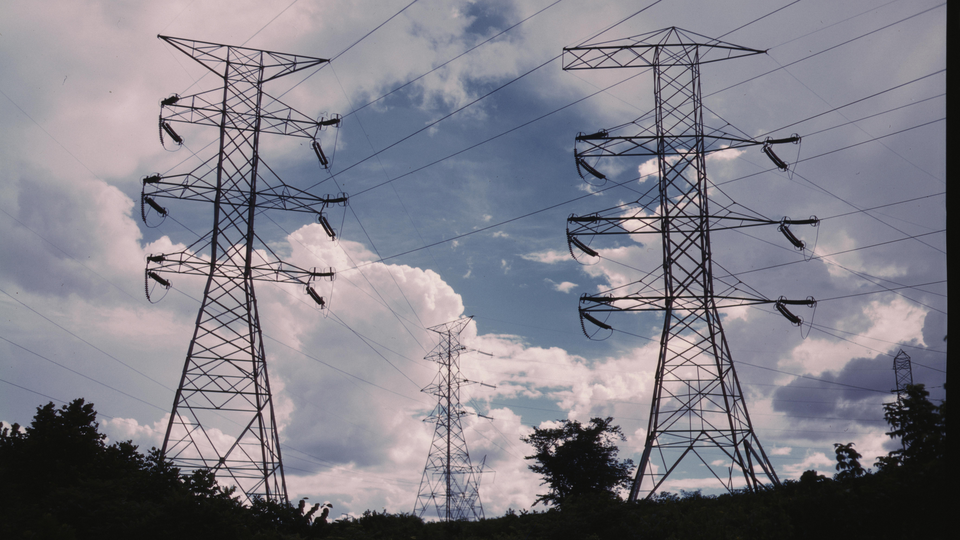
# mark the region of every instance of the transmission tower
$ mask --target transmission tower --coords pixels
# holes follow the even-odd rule
[[[483,464],[478,469],[472,466],[460,420],[461,416],[467,414],[460,405],[460,386],[471,382],[461,376],[459,365],[459,352],[465,348],[459,343],[459,335],[473,317],[465,317],[455,321],[429,328],[440,335],[440,343],[424,358],[438,362],[439,372],[432,384],[421,390],[437,396],[439,402],[431,415],[424,420],[436,422],[436,428],[422,478],[414,511],[418,517],[422,517],[429,507],[435,507],[440,521],[475,520],[484,518],[482,505],[479,497],[479,487]]]
[[[901,348],[893,361],[893,368],[895,372],[896,382],[897,401],[901,402],[906,390],[906,385],[913,385],[911,357],[906,354]]]
[[[789,229],[790,225],[818,225],[817,218],[770,220],[732,202],[711,213],[707,192],[705,154],[718,150],[760,145],[777,167],[787,171],[788,165],[773,152],[772,144],[799,142],[799,136],[763,141],[704,127],[700,85],[700,64],[763,53],[674,28],[670,28],[625,39],[563,49],[563,69],[650,68],[654,76],[654,109],[636,120],[608,130],[578,134],[575,144],[575,159],[580,176],[589,181],[605,181],[605,176],[597,167],[597,159],[608,157],[657,157],[659,176],[658,186],[636,201],[584,216],[570,216],[567,227],[568,246],[575,259],[599,257],[599,252],[588,245],[595,235],[649,234],[661,239],[663,265],[632,284],[597,295],[582,295],[579,310],[585,334],[613,331],[607,319],[615,312],[662,312],[664,321],[645,446],[629,497],[632,501],[654,494],[671,474],[703,475],[705,470],[730,491],[743,483],[753,491],[767,483],[778,485],[780,481],[754,432],[721,323],[718,308],[763,304],[771,304],[798,327],[803,320],[789,311],[787,305],[815,305],[812,297],[805,300],[767,299],[737,280],[715,290],[710,239],[711,231],[774,224],[797,249],[804,250],[804,243]],[[679,468],[684,458],[694,463]]]
[[[213,229],[182,252],[149,256],[145,276],[149,300],[151,284],[169,289],[171,284],[165,272],[207,276],[204,293],[162,447],[162,454],[186,472],[205,468],[214,472],[220,485],[235,485],[250,501],[258,497],[286,504],[287,492],[254,286],[254,280],[299,284],[323,308],[325,302],[314,287],[316,280],[333,280],[333,269],[304,269],[281,261],[254,231],[254,217],[265,210],[280,209],[313,214],[332,238],[333,232],[323,212],[329,206],[346,204],[346,195],[318,197],[285,185],[257,152],[261,133],[269,133],[310,139],[323,167],[327,163],[317,138],[322,127],[339,125],[339,117],[312,119],[263,92],[263,83],[324,63],[328,60],[163,36],[158,36],[223,80],[222,87],[185,97],[174,95],[161,101],[160,138],[180,147],[184,140],[171,125],[177,122],[219,127],[219,152],[190,173],[164,176],[157,174],[144,178],[141,209],[144,221],[156,214],[164,219],[168,214],[159,199],[177,199],[213,203]]]

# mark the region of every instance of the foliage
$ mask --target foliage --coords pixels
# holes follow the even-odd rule
[[[933,405],[928,399],[929,393],[921,383],[917,385],[907,385],[905,397],[897,402],[884,404],[884,417],[892,429],[887,435],[901,440],[903,448],[892,452],[887,456],[879,459],[876,465],[882,470],[904,466],[914,468],[928,463],[946,459],[946,400],[939,406]]]
[[[837,463],[836,467],[837,473],[834,478],[839,481],[843,481],[863,476],[866,472],[860,464],[859,461],[862,455],[854,449],[854,442],[845,444],[835,443],[834,446],[836,454]]]
[[[0,538],[131,538],[330,539],[505,540],[746,538],[757,539],[941,538],[952,514],[946,470],[945,405],[931,406],[920,386],[890,418],[891,432],[911,442],[905,449],[892,452],[897,464],[874,473],[840,475],[858,469],[860,457],[852,443],[835,445],[839,463],[837,481],[808,470],[797,481],[787,480],[780,487],[758,492],[744,490],[713,497],[696,492],[664,493],[635,503],[621,501],[607,492],[570,495],[563,499],[561,510],[507,512],[505,516],[473,522],[425,523],[415,515],[366,512],[360,517],[325,524],[310,520],[306,500],[298,507],[257,500],[249,508],[240,504],[229,489],[219,488],[212,473],[201,471],[185,477],[154,449],[144,455],[127,441],[108,445],[97,427],[93,406],[78,400],[58,409],[51,404],[39,408],[31,426],[0,430]],[[561,437],[568,426],[574,436],[601,427],[594,442],[608,448],[622,435],[609,418],[578,427],[569,422],[554,430],[538,430],[532,435],[556,435],[553,453],[570,443]],[[616,451],[605,457],[617,465]],[[923,426],[933,426],[934,433],[925,432]]]
[[[294,507],[273,503],[254,504],[252,508],[244,507],[233,495],[233,490],[218,486],[214,474],[203,470],[184,476],[154,448],[144,456],[130,441],[107,445],[105,435],[99,433],[94,406],[79,399],[57,409],[52,402],[39,408],[32,422],[26,429],[18,425],[0,430],[0,476],[3,488],[0,492],[0,538],[140,538],[290,538],[292,534],[312,535],[314,531]]]
[[[549,493],[539,495],[534,505],[540,502],[562,505],[571,498],[586,497],[616,498],[618,489],[629,486],[631,478],[632,460],[617,461],[618,449],[614,441],[625,439],[619,426],[612,425],[612,417],[594,418],[585,427],[577,421],[566,420],[557,428],[535,428],[533,434],[520,440],[533,446],[537,453],[524,458],[537,461],[528,468],[544,477],[541,485],[549,485]]]

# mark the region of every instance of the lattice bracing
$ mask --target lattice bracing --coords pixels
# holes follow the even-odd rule
[[[287,498],[280,445],[253,281],[299,284],[323,308],[324,300],[312,287],[317,280],[333,280],[333,269],[302,268],[283,262],[254,232],[254,218],[261,211],[276,209],[313,213],[324,223],[323,211],[330,206],[347,204],[345,194],[321,197],[287,186],[259,156],[259,138],[262,133],[314,138],[322,128],[337,125],[339,117],[313,120],[263,93],[263,83],[326,62],[322,59],[160,36],[223,80],[223,87],[182,98],[175,95],[161,101],[160,134],[181,145],[183,140],[170,124],[179,122],[219,127],[219,152],[190,173],[164,176],[156,174],[143,179],[142,207],[145,222],[149,208],[163,216],[168,213],[158,200],[175,199],[204,202],[213,205],[214,227],[183,252],[149,255],[145,278],[169,288],[168,273],[206,275],[205,289],[161,451],[185,472],[198,469],[212,469],[222,486],[234,485],[250,501],[257,497],[285,503]]]
[[[663,314],[663,328],[645,447],[629,499],[648,497],[662,488],[668,477],[682,473],[688,476],[713,478],[727,490],[744,486],[756,490],[767,484],[780,483],[753,430],[717,309],[771,303],[793,322],[801,320],[787,311],[787,305],[813,305],[813,300],[770,299],[735,279],[714,280],[710,235],[712,231],[777,224],[794,246],[803,249],[803,244],[789,229],[789,225],[816,225],[819,220],[768,219],[729,200],[712,213],[704,157],[711,151],[762,145],[766,154],[771,144],[799,141],[797,136],[758,142],[738,132],[704,127],[700,83],[700,65],[711,62],[763,53],[673,28],[630,38],[564,49],[564,69],[650,68],[654,77],[654,109],[631,123],[575,137],[575,160],[581,177],[605,179],[597,160],[614,157],[657,158],[658,180],[655,193],[649,192],[636,201],[584,216],[570,216],[566,233],[571,254],[579,260],[600,258],[602,252],[592,244],[595,237],[623,235],[652,235],[651,241],[659,241],[664,264],[632,283],[603,293],[581,296],[579,309],[583,325],[612,331],[612,315],[627,312],[651,311]]]

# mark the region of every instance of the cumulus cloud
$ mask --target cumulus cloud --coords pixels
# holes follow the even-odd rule
[[[545,282],[549,284],[554,290],[565,293],[568,293],[576,287],[577,287],[577,284],[570,282],[566,282],[558,283],[553,281],[548,278],[545,278]]]

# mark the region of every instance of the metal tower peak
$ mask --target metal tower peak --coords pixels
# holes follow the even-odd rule
[[[263,82],[275,79],[298,71],[329,62],[327,59],[248,48],[168,36],[158,35],[158,38],[165,41],[193,59],[220,77],[227,77],[229,72],[225,71],[226,65],[243,66],[262,71],[258,78]]]

